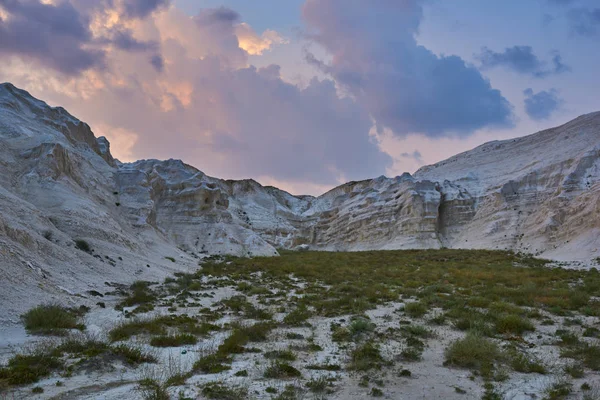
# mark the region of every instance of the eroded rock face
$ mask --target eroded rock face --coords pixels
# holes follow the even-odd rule
[[[139,227],[151,226],[166,236],[179,247],[194,254],[277,255],[276,250],[253,231],[248,223],[242,223],[232,215],[229,205],[228,185],[218,180],[208,177],[200,171],[177,160],[160,161],[154,160],[146,160],[122,165],[117,171],[116,180],[122,206],[133,225]]]
[[[59,108],[53,108],[9,84],[2,84],[0,90],[0,302],[12,316],[42,299],[101,289],[105,281],[155,280],[175,269],[195,268],[199,258],[206,254],[277,255],[276,248],[338,250],[356,250],[451,247],[464,248],[511,249],[563,260],[587,260],[600,256],[600,113],[585,115],[565,125],[522,138],[488,143],[439,163],[399,177],[346,183],[320,196],[295,196],[273,187],[264,187],[252,180],[231,181],[213,178],[178,160],[145,160],[124,164],[113,159],[107,139],[95,137],[89,126]],[[74,249],[73,239],[86,239],[95,251],[90,254]],[[31,291],[39,292],[40,298],[29,299]]]

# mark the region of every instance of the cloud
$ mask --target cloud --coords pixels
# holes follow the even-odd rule
[[[168,3],[163,1],[95,0],[64,0],[60,1],[38,0],[0,0],[0,54],[21,58],[58,71],[68,76],[78,75],[85,71],[107,69],[107,54],[113,50],[129,52],[151,52],[158,54],[157,42],[150,40],[146,41],[136,38],[131,27],[135,25],[133,20],[127,18],[139,18],[149,15],[150,10],[154,10]]]
[[[91,68],[105,68],[105,52],[101,49],[91,49],[86,46],[92,41],[92,36],[89,26],[89,20],[68,2],[62,2],[55,4],[43,3],[38,0],[0,0],[0,8],[6,14],[4,18],[0,19],[0,54],[7,56],[18,56],[35,61],[55,69],[65,74],[76,74]]]
[[[405,152],[404,152],[400,154],[400,157],[407,159],[411,159],[415,161],[419,164],[423,164],[424,163],[422,155],[418,150],[416,150],[411,153]]]
[[[150,62],[157,72],[162,72],[164,68],[164,59],[159,55],[154,55],[150,57]]]
[[[557,52],[553,57],[550,67],[547,62],[541,60],[535,55],[531,46],[513,46],[504,50],[504,52],[495,52],[486,47],[482,49],[481,53],[475,56],[480,60],[482,69],[488,69],[501,66],[511,69],[518,73],[531,76],[537,78],[543,78],[551,75],[555,75],[571,71],[570,67],[564,64],[561,57]]]
[[[578,0],[547,0],[549,3],[559,5],[568,5],[573,3]]]
[[[523,92],[525,96],[525,110],[529,117],[535,120],[543,120],[548,119],[558,110],[559,110],[564,102],[559,96],[557,90],[553,89],[546,91],[541,91],[535,94],[532,89],[528,88]]]
[[[128,51],[141,51],[156,50],[158,46],[156,42],[152,41],[141,41],[134,38],[131,30],[121,29],[115,29],[111,36],[110,42],[114,44],[118,49]]]
[[[166,7],[170,4],[170,0],[123,0],[123,8],[126,16],[130,18],[145,18],[153,12],[162,7]]]
[[[369,133],[373,124],[370,114],[352,98],[339,96],[335,83],[329,79],[312,79],[304,86],[297,86],[282,80],[278,64],[258,69],[249,65],[249,51],[243,49],[238,29],[242,21],[239,15],[224,8],[203,10],[198,16],[190,17],[173,7],[143,19],[130,22],[126,26],[139,42],[156,42],[161,52],[150,64],[148,54],[137,51],[108,51],[106,70],[90,70],[79,76],[66,78],[56,74],[24,68],[20,64],[0,65],[0,75],[53,104],[60,104],[114,142],[112,148],[117,155],[127,159],[148,158],[179,158],[214,176],[229,178],[260,177],[273,182],[285,182],[296,190],[301,187],[313,188],[331,186],[350,179],[364,179],[383,174],[392,163],[392,157],[380,151],[377,137]],[[246,25],[247,34],[262,38],[265,34],[256,33]]]
[[[600,8],[593,9],[577,8],[569,11],[567,15],[571,28],[572,32],[579,35],[591,37],[600,34]]]
[[[337,83],[357,100],[374,118],[380,130],[388,127],[397,135],[420,133],[434,137],[450,134],[467,135],[480,128],[511,125],[512,106],[476,69],[457,56],[437,56],[426,48],[417,44],[415,38],[423,16],[420,0],[382,0],[371,2],[355,0],[308,0],[303,7],[303,17],[309,29],[307,36],[324,48],[331,55],[331,63],[325,63],[308,53],[307,60],[334,78]]]
[[[262,35],[258,36],[249,25],[245,23],[239,23],[234,30],[239,42],[239,47],[246,51],[249,55],[261,55],[266,51],[271,49],[273,45],[287,43],[288,41],[279,35],[276,31],[270,30],[265,31]]]

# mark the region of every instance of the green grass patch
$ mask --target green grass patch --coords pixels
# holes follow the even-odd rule
[[[368,342],[356,347],[350,354],[351,361],[350,362],[349,369],[359,371],[366,371],[372,369],[380,369],[384,364],[384,360],[377,345],[372,342]]]
[[[79,313],[56,304],[48,304],[35,307],[23,314],[21,318],[27,332],[32,334],[47,335],[64,335],[66,330],[75,329],[84,330],[85,326],[79,323]]]
[[[501,315],[496,321],[495,324],[495,328],[498,333],[505,334],[516,334],[521,335],[526,332],[535,330],[535,326],[527,319],[518,315],[512,314]]]
[[[411,303],[407,303],[405,306],[404,310],[406,314],[413,318],[419,318],[424,316],[428,311],[428,306],[420,302],[413,302]]]
[[[283,318],[283,323],[289,326],[302,326],[306,324],[306,322],[312,315],[305,306],[300,306],[289,313]]]
[[[134,336],[142,334],[157,335],[162,335],[166,333],[166,330],[163,324],[156,318],[152,319],[148,319],[144,320],[140,319],[136,319],[122,322],[109,331],[109,337],[112,342],[126,340]]]
[[[227,386],[223,383],[218,382],[215,382],[204,385],[202,389],[202,395],[206,398],[212,400],[246,400],[248,395],[247,389],[239,387],[231,387]]]
[[[293,351],[289,350],[275,350],[273,351],[269,351],[265,353],[264,354],[265,358],[271,359],[275,359],[285,361],[295,361],[297,358],[296,354]]]
[[[41,351],[36,351],[35,353],[27,355],[16,355],[9,360],[6,367],[0,369],[0,387],[2,387],[2,380],[11,386],[16,385],[24,385],[34,383],[48,376],[54,371],[59,369],[64,366],[63,362],[57,357]]]
[[[300,371],[291,365],[287,363],[280,361],[274,361],[267,367],[264,373],[264,378],[275,379],[285,379],[298,378],[302,375]]]
[[[446,365],[451,365],[464,368],[474,369],[486,374],[489,374],[493,368],[494,363],[500,358],[501,353],[497,345],[490,340],[476,333],[468,333],[464,338],[454,342],[446,349],[445,353]]]
[[[183,333],[184,334],[170,335],[166,335],[154,337],[150,340],[150,345],[156,347],[179,347],[187,345],[194,345],[199,341],[194,335]]]
[[[195,363],[192,370],[206,374],[217,374],[232,369],[228,364],[232,362],[232,359],[229,357],[220,353],[209,355],[199,358]]]
[[[600,275],[592,272],[545,268],[546,261],[502,251],[466,250],[434,250],[372,251],[351,253],[319,252],[295,252],[281,251],[281,257],[275,258],[259,257],[251,259],[227,258],[228,264],[213,261],[203,264],[202,274],[244,283],[241,288],[247,293],[251,286],[264,287],[266,282],[276,282],[281,288],[295,286],[289,277],[293,275],[306,283],[304,290],[296,290],[303,295],[295,299],[299,310],[315,309],[313,314],[328,317],[362,313],[388,301],[397,301],[400,295],[416,295],[421,299],[417,303],[407,302],[405,312],[413,318],[423,317],[433,307],[450,308],[490,309],[492,314],[514,314],[523,317],[524,307],[541,308],[551,312],[564,313],[581,310],[593,314],[600,306],[590,299],[596,287],[600,287]],[[312,313],[300,312],[297,319],[293,311],[285,323],[290,325],[303,324]],[[494,317],[486,321],[494,329]]]

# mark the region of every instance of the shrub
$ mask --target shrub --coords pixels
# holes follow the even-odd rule
[[[198,339],[194,335],[188,334],[176,334],[178,335],[161,336],[155,337],[150,340],[150,345],[156,347],[178,347],[186,345],[193,345],[197,343]]]
[[[405,326],[401,327],[401,331],[404,337],[405,336],[411,336],[423,338],[428,338],[433,336],[433,334],[430,330],[423,326],[419,325],[408,325],[410,326]]]
[[[63,334],[63,331],[69,329],[78,329],[82,330],[86,328],[78,323],[78,319],[76,313],[69,309],[55,304],[47,304],[38,306],[30,310],[21,316],[23,322],[26,330],[30,333],[37,334]]]
[[[216,374],[231,369],[231,367],[226,364],[232,361],[229,357],[219,353],[209,355],[202,357],[196,361],[193,367],[193,371],[198,371],[207,374]],[[247,370],[246,375],[247,377]]]
[[[274,350],[276,351],[271,351],[267,352],[264,354],[265,358],[274,359],[276,359],[288,361],[295,361],[297,357],[296,356],[291,350]]]
[[[136,305],[145,305],[153,303],[157,300],[157,295],[149,288],[150,282],[138,281],[133,283],[130,287],[130,292],[129,296],[119,303],[118,307],[130,307]]]
[[[566,357],[578,359],[582,362],[584,366],[594,371],[600,371],[600,346],[585,343],[565,350],[561,353],[561,357]]]
[[[514,314],[506,314],[497,319],[495,326],[497,333],[508,333],[517,334],[521,335],[527,331],[534,331],[535,329],[534,325],[528,320],[524,318]]]
[[[372,332],[375,328],[375,324],[366,319],[362,318],[355,319],[350,325],[349,328],[350,335],[354,338]]]
[[[253,342],[262,342],[266,341],[269,333],[273,328],[273,324],[266,322],[262,322],[253,325],[243,326],[238,327],[238,330],[248,337],[248,341]]]
[[[350,332],[347,328],[337,325],[333,326],[332,327],[332,341],[339,343],[348,341],[350,340],[352,336]]]
[[[370,369],[376,368],[380,369],[384,361],[380,353],[379,349],[373,342],[368,342],[354,349],[351,354],[351,363],[350,368],[354,370],[361,371],[366,371]]]
[[[137,319],[120,323],[109,332],[109,337],[112,342],[119,341],[128,339],[133,336],[138,335],[142,333],[156,335],[161,335],[165,333],[165,327],[160,323],[160,319],[156,319],[141,320]]]
[[[50,375],[53,371],[62,367],[63,363],[56,357],[40,351],[34,353],[27,355],[16,355],[9,360],[8,365],[4,368],[0,369],[0,381],[5,380],[11,385],[24,385],[34,383]]]
[[[305,368],[309,370],[316,370],[335,371],[341,371],[341,366],[336,364],[320,364],[322,365],[314,364],[310,364],[312,365],[307,365]]]
[[[565,372],[574,378],[581,378],[585,375],[583,366],[579,364],[573,364],[565,366]]]
[[[91,247],[88,242],[82,239],[76,239],[75,241],[74,239],[75,247],[78,249],[82,251],[90,253],[91,251]]]
[[[546,389],[546,395],[545,399],[552,400],[557,400],[566,398],[572,391],[572,385],[570,382],[562,381],[558,381]]]
[[[500,355],[499,349],[495,343],[475,333],[468,333],[465,338],[455,341],[447,348],[445,353],[446,363],[450,365],[454,365],[459,367],[483,370],[490,370],[493,365],[494,361],[498,359]]]
[[[421,358],[422,353],[422,349],[420,348],[413,347],[409,347],[402,350],[401,355],[402,359],[406,360],[407,361],[419,361]]]
[[[557,330],[555,335],[559,336],[560,340],[558,344],[562,346],[573,346],[578,345],[580,344],[580,340],[576,333],[564,330]]]
[[[311,391],[315,393],[322,393],[326,391],[328,386],[328,381],[326,377],[322,376],[320,378],[314,379],[311,380],[306,383],[306,387]]]
[[[170,400],[169,394],[165,386],[160,384],[159,382],[154,379],[143,379],[139,384],[137,390],[140,391],[144,400]]]
[[[286,315],[283,320],[283,323],[289,326],[301,326],[305,324],[307,320],[311,317],[311,314],[305,306],[302,305],[297,308],[291,312]]]
[[[279,379],[297,378],[301,377],[301,372],[292,366],[290,364],[278,361],[274,361],[267,368],[264,373],[264,378]]]
[[[533,373],[546,374],[547,372],[545,367],[538,361],[534,359],[531,359],[526,355],[516,349],[510,349],[507,353],[511,366],[515,371],[523,373]]]
[[[101,341],[93,339],[86,339],[78,337],[74,338],[73,337],[64,341],[52,351],[53,355],[60,356],[66,353],[73,356],[80,356],[90,358],[104,353],[109,350],[109,346],[105,343]]]
[[[218,353],[226,355],[231,354],[236,354],[243,353],[245,350],[244,346],[248,343],[249,340],[247,335],[245,335],[242,331],[238,330],[234,330],[224,341],[218,348]]]
[[[202,395],[211,400],[243,400],[247,399],[248,392],[245,388],[241,388],[237,387],[233,388],[228,387],[221,383],[214,382],[205,385],[202,390]]]
[[[420,302],[414,302],[410,303],[406,303],[404,310],[406,314],[413,318],[419,318],[425,315],[428,311],[428,310],[426,305]]]
[[[113,346],[111,349],[112,353],[118,356],[122,356],[124,358],[125,362],[133,366],[144,363],[153,363],[157,362],[156,358],[140,348],[122,344],[117,346]]]

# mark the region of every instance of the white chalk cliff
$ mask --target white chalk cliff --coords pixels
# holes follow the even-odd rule
[[[61,108],[54,108],[7,83],[0,87],[0,309],[0,317],[9,319],[38,302],[66,296],[86,297],[86,292],[116,282],[127,282],[139,279],[158,280],[174,270],[197,266],[197,259],[206,254],[277,255],[276,248],[296,248],[302,244],[312,249],[351,250],[425,248],[463,248],[508,249],[560,260],[587,260],[600,256],[600,113],[584,115],[564,125],[518,139],[491,142],[409,175],[346,183],[318,197],[293,195],[273,187],[264,187],[252,180],[235,181],[212,178],[178,160],[145,160],[124,164],[112,158],[108,140],[95,137],[90,128]],[[87,240],[93,251],[76,250],[74,240]]]

